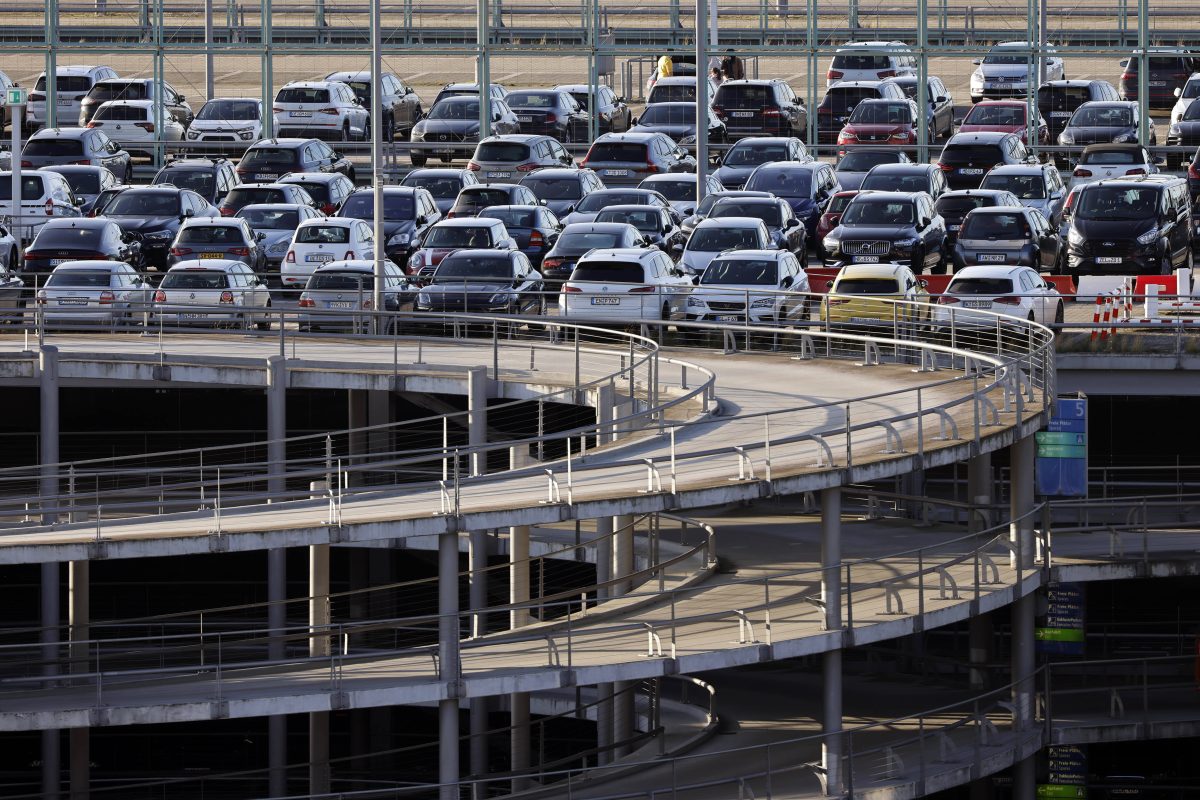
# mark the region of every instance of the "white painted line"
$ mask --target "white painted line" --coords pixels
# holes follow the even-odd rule
[[[800,73],[788,76],[784,79],[786,83],[790,83],[793,81],[806,76],[808,73]]]
[[[517,77],[524,74],[524,72],[517,72],[509,74],[495,78],[492,80],[498,83],[502,83],[507,80]]]
[[[216,76],[213,81],[223,81],[242,74],[247,70],[237,70],[235,71]]]
[[[431,74],[430,70],[412,75],[408,77],[406,82],[411,85],[424,76]]]

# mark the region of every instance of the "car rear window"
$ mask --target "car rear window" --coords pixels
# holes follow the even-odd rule
[[[467,188],[460,193],[459,198],[462,204],[476,206],[504,205],[511,201],[508,192],[502,189],[483,189]]]
[[[227,195],[223,205],[238,207],[251,204],[277,203],[288,202],[282,190],[271,188],[239,187],[234,187]]]
[[[713,260],[705,270],[699,282],[703,285],[741,284],[762,285],[775,285],[777,281],[777,263],[772,260],[718,259]]]
[[[299,212],[294,210],[244,208],[239,211],[237,216],[246,220],[253,229],[266,230],[293,230],[299,225]]]
[[[198,170],[168,170],[161,171],[155,178],[154,183],[159,184],[169,183],[178,187],[192,190],[206,197],[212,196],[215,189],[215,176],[210,172]]]
[[[758,85],[723,85],[717,89],[714,104],[725,108],[738,108],[751,107],[758,109],[769,103],[774,104],[769,87]]]
[[[950,294],[973,295],[1004,295],[1013,292],[1013,283],[1011,279],[1005,278],[958,278],[951,283],[947,290]]]
[[[1122,165],[1142,163],[1140,156],[1135,157],[1135,152],[1126,150],[1116,151],[1105,151],[1085,152],[1081,158],[1080,164],[1107,165]]]
[[[478,147],[475,157],[475,161],[500,162],[522,162],[529,159],[529,145],[517,142],[483,142]]]
[[[432,176],[418,176],[408,175],[401,185],[424,188],[436,199],[443,200],[450,200],[455,199],[463,187],[461,179],[454,177]]]
[[[597,216],[596,221],[602,223],[626,223],[632,225],[642,233],[657,232],[660,226],[660,220],[658,211],[649,207],[643,207],[639,210],[611,209],[603,211]]]
[[[489,229],[484,227],[436,226],[430,230],[423,244],[425,247],[444,248],[484,248],[492,246]]]
[[[992,205],[990,198],[982,196],[956,196],[939,198],[935,206],[938,213],[942,215],[951,214],[961,217],[973,209]]]
[[[1004,158],[1000,147],[996,145],[947,145],[943,150],[939,159],[941,163],[953,166],[971,164],[986,164],[990,165],[1003,162]]]
[[[59,75],[56,80],[56,90],[59,92],[69,92],[74,93],[87,92],[91,86],[91,80],[86,76],[63,76]],[[38,78],[34,88],[35,91],[45,91],[47,87],[47,78],[43,75]]]
[[[963,125],[1016,126],[1023,125],[1025,121],[1025,106],[1009,105],[992,106],[978,105],[971,109],[963,121]]]
[[[167,289],[202,290],[221,290],[228,287],[228,279],[226,273],[218,270],[171,270],[163,278],[160,288]]]
[[[615,247],[620,245],[621,235],[617,233],[591,232],[587,233],[573,233],[561,235],[554,248],[556,255],[568,256],[581,255],[593,249]]]
[[[596,162],[638,162],[645,163],[647,159],[647,146],[641,143],[623,142],[596,142],[592,147],[586,158],[589,163]]]
[[[101,230],[94,228],[55,227],[44,227],[37,235],[33,244],[33,249],[52,248],[96,250],[99,246],[102,236]]]
[[[280,90],[276,98],[276,102],[298,104],[329,103],[329,90],[322,88],[285,87]]]
[[[21,200],[40,200],[44,193],[42,178],[35,176],[21,176]],[[12,200],[11,185],[11,179],[9,175],[0,176],[0,200]]]
[[[24,155],[49,157],[64,156],[75,156],[83,154],[83,142],[78,139],[64,139],[34,138],[26,144],[23,151]]]
[[[695,201],[697,196],[697,180],[693,177],[687,177],[676,180],[656,181],[644,186],[659,192],[668,200],[683,201]]]
[[[98,174],[91,172],[73,172],[62,174],[75,194],[97,194],[100,190],[100,180]]]
[[[656,84],[652,90],[647,101],[648,105],[666,102],[694,102],[696,98],[696,85],[676,84]]]
[[[244,234],[238,227],[223,225],[221,226],[192,226],[183,228],[178,235],[180,243],[203,244],[232,244],[241,245],[245,244]]]
[[[579,180],[572,178],[544,178],[530,177],[522,180],[521,184],[530,189],[539,199],[548,200],[562,200],[577,199],[582,196],[582,187]]]
[[[180,198],[179,194],[162,191],[152,193],[143,191],[131,190],[117,195],[105,209],[105,215],[152,216],[177,216],[180,212]],[[0,178],[0,186],[4,183]],[[0,192],[5,191],[0,187]]]
[[[837,171],[856,172],[866,172],[876,165],[888,163],[898,163],[898,158],[896,153],[878,150],[851,150],[837,163]]]
[[[100,107],[93,118],[98,121],[128,121],[145,122],[152,110],[144,107],[120,104],[106,105]]]
[[[448,257],[438,266],[434,276],[434,282],[440,283],[449,282],[491,281],[510,278],[514,275],[512,264],[508,257],[503,255],[467,255],[459,253]]]
[[[1040,174],[1036,175],[994,174],[985,177],[981,188],[1008,191],[1012,193],[1021,199],[1042,199],[1046,197],[1045,184]]]
[[[892,278],[853,278],[839,281],[833,291],[838,294],[869,295],[889,295],[898,293],[897,281]]]
[[[1083,107],[1076,110],[1068,125],[1074,127],[1131,127],[1135,125],[1131,109],[1127,107],[1111,106],[1096,106],[1092,107]],[[1190,105],[1187,112],[1191,112]]]
[[[755,229],[751,228],[726,228],[715,226],[697,229],[689,240],[686,247],[689,251],[710,252],[719,252],[732,249],[755,249],[762,245]]]
[[[1090,100],[1089,90],[1085,87],[1052,87],[1042,86],[1038,92],[1038,108],[1044,111],[1072,111],[1080,105]]]
[[[384,193],[384,220],[410,220],[415,218],[415,203],[412,195],[401,195]],[[353,194],[347,199],[339,212],[338,216],[369,220],[374,218],[374,201],[373,192],[363,192]]]
[[[845,53],[847,54],[835,54],[831,64],[831,68],[846,70],[884,70],[890,68],[889,57],[885,55],[871,54]]]
[[[959,234],[961,239],[1025,239],[1029,232],[1023,215],[1014,213],[988,213],[968,215]]]
[[[551,109],[557,107],[559,99],[557,93],[547,92],[512,92],[505,97],[505,101],[510,108],[515,108],[519,107],[531,109]]]
[[[324,225],[313,225],[299,228],[296,234],[295,242],[304,244],[327,243],[342,244],[349,243],[350,231],[348,227]]]
[[[90,99],[102,101],[113,100],[137,100],[148,99],[147,92],[147,85],[143,83],[105,82],[96,83],[87,94]]]
[[[769,227],[781,228],[783,224],[782,213],[778,203],[747,202],[743,203],[734,197],[720,202],[713,207],[710,213],[711,218],[734,217],[748,217],[762,220]]]
[[[850,117],[850,123],[900,125],[912,123],[911,107],[906,103],[872,102],[864,102],[856,106]]]
[[[1152,56],[1148,59],[1151,71],[1167,71],[1190,72],[1191,66],[1188,59],[1181,56]],[[1136,74],[1140,63],[1139,59],[1131,56],[1125,69],[1125,74]]]
[[[485,209],[479,216],[490,219],[497,219],[503,222],[507,228],[533,228],[537,225],[536,212],[532,210],[514,209],[492,210]]]
[[[864,190],[874,190],[908,192],[930,192],[930,181],[926,175],[918,174],[874,173],[876,174],[868,174],[860,188]]]
[[[330,187],[328,183],[312,182],[299,182],[290,180],[285,182],[305,189],[314,201],[323,203],[328,201],[330,197]]]
[[[266,147],[262,148],[253,148],[246,153],[239,163],[239,167],[270,168],[290,169],[297,161],[297,151],[290,149]]]
[[[310,279],[306,288],[312,290],[344,290],[357,291],[360,287],[365,291],[373,291],[373,276],[364,272],[327,272],[321,271],[313,274]]]
[[[836,86],[829,89],[821,106],[834,114],[847,114],[863,100],[868,99],[874,99],[879,97],[879,93],[875,88],[857,87],[844,87]]]
[[[765,170],[760,168],[751,176],[744,188],[749,191],[767,191],[782,197],[811,197],[811,182],[812,174],[806,170],[772,169]]]
[[[593,261],[577,265],[570,278],[572,282],[582,281],[602,283],[644,283],[644,272],[640,263]]]
[[[107,271],[65,270],[57,270],[49,276],[46,286],[53,287],[92,288],[109,288],[111,280],[111,273]]]

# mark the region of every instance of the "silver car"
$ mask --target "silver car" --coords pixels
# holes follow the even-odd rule
[[[189,260],[178,263],[167,272],[154,295],[153,321],[168,325],[216,325],[248,328],[254,324],[261,330],[270,330],[271,318],[268,312],[271,305],[270,293],[265,284],[249,267],[239,261],[223,260]]]
[[[121,181],[107,167],[79,164],[62,165],[45,167],[46,171],[57,172],[66,178],[77,200],[83,201],[79,207],[82,213],[89,215],[98,197],[106,190],[121,185]]]
[[[1023,206],[1036,209],[1056,228],[1059,223],[1066,195],[1066,187],[1056,167],[1052,164],[1034,164],[1030,165],[1001,165],[994,168],[985,175],[980,188],[1013,192]]]
[[[237,213],[237,217],[245,220],[256,234],[261,235],[260,246],[265,252],[268,269],[278,269],[286,254],[296,229],[304,220],[321,218],[324,214],[310,206],[300,204],[278,203],[263,203],[244,206]]]
[[[373,302],[375,261],[365,260],[343,260],[330,263],[319,268],[310,276],[298,303],[301,310],[298,323],[301,330],[315,331],[319,329],[364,330],[369,327],[370,317],[362,314],[372,310]],[[385,260],[383,264],[382,310],[386,312],[412,311],[417,288],[396,264]],[[388,318],[385,332],[392,333],[396,319]]]
[[[38,290],[36,300],[46,325],[106,324],[111,325],[134,323],[146,309],[153,290],[127,263],[105,260],[77,260],[66,262],[55,267],[42,289]]]
[[[574,161],[562,145],[552,137],[544,135],[508,134],[489,137],[479,143],[470,162],[470,169],[480,173],[480,179],[485,182],[516,182],[534,170],[552,167],[574,167]]]

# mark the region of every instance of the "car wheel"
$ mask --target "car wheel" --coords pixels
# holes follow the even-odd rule
[[[272,327],[271,317],[267,316],[256,323],[257,329],[261,331],[269,331]],[[263,311],[269,314],[271,307],[271,303],[269,299]]]
[[[1027,321],[1030,322],[1036,322],[1035,315],[1032,310],[1030,311],[1027,316]]]
[[[364,122],[361,141],[368,142],[372,140],[371,129],[371,122],[369,118]]]
[[[1160,268],[1160,275],[1170,275],[1172,272],[1172,262],[1169,253],[1163,256],[1162,264]]]
[[[351,141],[351,135],[349,122],[348,120],[343,123],[342,130],[342,141]]]
[[[10,250],[5,266],[7,270],[11,272],[16,270],[18,262],[18,252],[15,247]]]
[[[386,142],[394,140],[395,136],[395,126],[394,115],[388,114],[385,119],[385,126],[382,132],[382,139]]]
[[[350,168],[347,174],[348,180],[352,183],[356,183],[356,172],[354,168]]]
[[[1066,253],[1065,248],[1060,247],[1054,266],[1053,274],[1065,274],[1066,270]]]

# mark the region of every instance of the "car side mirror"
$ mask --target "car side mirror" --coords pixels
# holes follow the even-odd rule
[[[932,220],[928,218],[923,218],[920,220],[921,228],[927,228],[932,224]]]
[[[826,290],[832,290],[834,283],[831,279],[830,281],[826,281],[825,286]]]
[[[719,168],[722,162],[722,158],[720,154],[716,154],[709,158],[709,165],[713,168]]]
[[[793,280],[792,276],[785,276],[782,281],[781,285],[785,288],[790,288],[793,284]]]
[[[1157,166],[1161,166],[1166,163],[1166,158],[1160,155],[1158,156],[1153,156],[1152,163]],[[1190,162],[1183,165],[1184,166],[1190,166]]]
[[[265,232],[258,232],[255,237],[256,241],[262,241],[266,239],[266,235]]]
[[[684,249],[684,244],[677,242],[671,246],[671,250],[674,252],[682,252]]]
[[[917,282],[920,287],[924,289],[927,289],[929,285],[928,280],[924,279],[917,280]]]
[[[501,115],[497,113],[493,115],[493,122],[500,122],[502,118]]]
[[[574,209],[575,211],[575,207],[572,203],[571,205],[569,205],[564,209],[564,213],[567,214],[573,213]]]
[[[940,95],[934,99],[936,103],[943,103],[948,101],[947,97],[943,95]]]
[[[785,229],[789,229],[794,228],[799,226],[799,221],[795,218],[790,218],[785,224]]]
[[[424,225],[427,221],[427,219],[423,214],[415,219],[415,223],[418,225]]]
[[[1173,90],[1173,95],[1177,98],[1181,97],[1182,92],[1181,88],[1178,87]]]
[[[1124,59],[1119,62],[1120,67],[1126,67],[1130,64],[1130,59]]]

